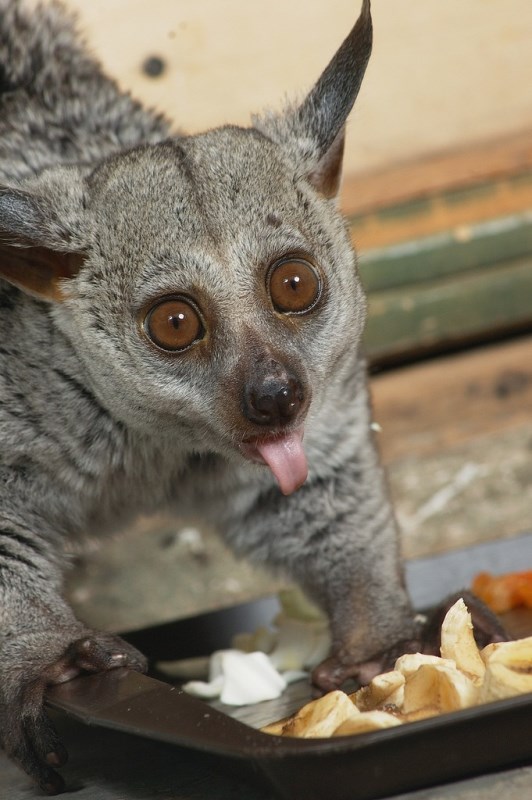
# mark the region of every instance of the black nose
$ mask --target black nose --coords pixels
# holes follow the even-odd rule
[[[256,424],[274,426],[289,424],[297,415],[303,403],[304,395],[301,383],[293,376],[285,375],[281,377],[268,376],[260,381],[252,381],[245,387],[243,408],[246,418]]]

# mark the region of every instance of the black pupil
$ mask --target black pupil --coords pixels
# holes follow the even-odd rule
[[[301,280],[300,276],[296,275],[285,280],[285,284],[289,286],[295,293],[299,287]]]
[[[179,312],[169,317],[169,322],[176,330],[180,328],[181,323],[186,320],[186,316],[184,312]]]

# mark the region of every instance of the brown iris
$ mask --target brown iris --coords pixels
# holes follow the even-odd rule
[[[303,313],[312,309],[319,299],[321,294],[321,281],[316,271],[307,261],[297,258],[281,261],[274,265],[269,274],[269,291],[272,302],[276,310],[283,313],[291,314]]]
[[[146,316],[144,323],[144,328],[151,341],[160,348],[167,351],[181,351],[186,349],[204,336],[204,330],[199,313],[195,306],[185,298],[167,298],[159,302],[150,309]]]

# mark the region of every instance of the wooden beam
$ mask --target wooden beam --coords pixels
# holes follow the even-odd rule
[[[464,226],[425,237],[361,252],[359,260],[360,273],[366,292],[375,292],[413,284],[419,284],[481,268],[495,265],[532,254],[532,209],[521,213]]]
[[[365,343],[369,357],[375,363],[389,363],[409,357],[469,343],[528,326],[532,328],[532,261],[530,257],[494,267],[472,271],[445,279],[370,294],[368,323],[365,334]]]
[[[417,199],[427,197],[474,184],[497,180],[506,176],[532,171],[532,129],[522,133],[493,141],[483,142],[461,149],[398,165],[381,170],[346,177],[342,192],[342,210],[348,216],[358,215]]]
[[[374,418],[383,428],[379,438],[384,459],[387,464],[406,458],[416,458],[443,452],[456,444],[494,433],[530,424],[532,417],[532,335],[504,343],[432,360],[373,376],[371,380],[373,398]]]
[[[467,237],[471,225],[481,221],[486,221],[523,212],[532,208],[532,171],[508,176],[495,181],[476,184],[436,195],[411,200],[407,202],[376,210],[350,218],[353,242],[359,251],[391,245],[452,230],[459,237]]]

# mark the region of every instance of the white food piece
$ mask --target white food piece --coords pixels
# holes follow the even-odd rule
[[[303,670],[288,670],[281,673],[287,685],[305,679],[308,683],[309,676],[308,672]]]
[[[278,670],[299,670],[313,667],[326,658],[329,653],[331,641],[327,622],[319,620],[308,621],[284,617],[278,621],[277,642],[269,654],[272,662]]]
[[[223,676],[220,676],[212,681],[208,681],[193,680],[186,683],[182,687],[187,693],[202,699],[210,700],[218,698],[220,696],[222,689],[224,680]]]
[[[328,656],[331,642],[328,622],[323,613],[306,596],[299,588],[293,587],[278,593],[282,610],[269,625],[260,626],[253,633],[245,632],[237,634],[232,638],[231,649],[249,653],[260,651],[269,655],[274,666],[285,675],[287,683],[297,680],[305,676],[303,670],[310,670]],[[170,677],[189,681],[186,689],[204,698],[212,698],[215,690],[207,687],[205,681],[212,666],[213,655],[209,658],[157,662],[157,668]]]
[[[203,680],[208,678],[210,658],[207,656],[188,659],[183,659],[172,661],[161,661],[157,662],[157,669],[166,675],[171,678],[183,680]]]
[[[231,649],[236,649],[245,652],[249,652],[260,651],[269,654],[275,645],[277,640],[277,632],[266,626],[260,626],[252,633],[240,633],[233,636],[231,643]]]
[[[222,655],[223,661],[223,673],[225,678],[220,698],[223,703],[236,706],[252,704],[279,697],[287,686],[286,681],[272,665],[267,655],[261,652],[243,654],[238,651],[228,650]]]
[[[267,655],[261,652],[245,653],[235,650],[226,650],[215,652],[211,658],[210,677],[210,682],[192,681],[184,685],[183,689],[189,693],[204,699],[213,699],[218,696],[224,704],[238,706],[252,704],[279,697],[286,687],[287,683],[283,676],[272,665]]]
[[[291,618],[306,621],[322,621],[327,622],[327,618],[323,611],[313,602],[307,596],[300,587],[295,586],[279,591],[279,599],[282,610],[276,620],[276,624],[282,624],[281,619]]]

